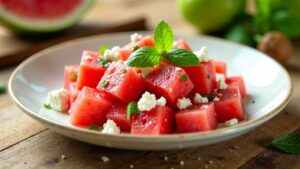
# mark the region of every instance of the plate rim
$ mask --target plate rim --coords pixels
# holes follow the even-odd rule
[[[26,114],[42,123],[46,123],[47,126],[52,126],[71,131],[75,131],[90,135],[101,137],[121,138],[136,139],[146,140],[151,139],[163,141],[171,141],[175,139],[182,138],[189,138],[190,140],[202,138],[214,138],[226,133],[238,133],[257,126],[267,121],[276,115],[287,105],[291,98],[293,89],[293,86],[291,78],[289,74],[285,68],[271,57],[261,52],[247,46],[215,37],[204,35],[197,36],[181,35],[177,35],[182,37],[199,38],[205,38],[210,40],[219,41],[224,43],[228,43],[240,47],[245,48],[256,51],[264,55],[273,61],[280,69],[284,73],[287,78],[288,82],[288,92],[283,101],[270,111],[258,118],[253,120],[243,122],[231,127],[219,128],[215,130],[208,131],[202,132],[184,133],[180,133],[161,135],[133,135],[129,133],[122,133],[117,135],[107,134],[102,133],[98,131],[87,130],[86,128],[80,128],[78,127],[74,128],[61,124],[49,119],[44,118],[40,115],[24,105],[17,98],[13,90],[13,81],[18,72],[26,65],[36,59],[42,57],[44,53],[48,53],[74,44],[75,43],[82,43],[82,41],[98,39],[114,36],[128,35],[133,32],[119,32],[117,33],[110,33],[106,34],[89,36],[75,39],[57,44],[44,49],[32,55],[25,60],[16,67],[12,73],[9,79],[8,84],[8,91],[10,96],[16,105]],[[134,31],[140,33],[150,33],[150,31]]]

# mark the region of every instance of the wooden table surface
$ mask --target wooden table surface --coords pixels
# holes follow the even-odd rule
[[[96,146],[76,141],[56,133],[48,129],[38,122],[21,112],[6,94],[0,96],[0,168],[73,168],[128,168],[132,167],[137,168],[148,169],[155,168],[159,169],[182,168],[190,169],[194,168],[205,169],[218,169],[225,168],[232,169],[236,168],[249,169],[260,168],[271,169],[276,168],[285,169],[294,168],[292,169],[300,168],[300,156],[288,155],[276,150],[270,146],[271,141],[278,136],[300,131],[300,54],[300,41],[295,41],[294,44],[296,49],[295,54],[287,66],[287,68],[292,78],[294,87],[291,101],[285,110],[271,120],[255,130],[234,139],[224,142],[208,146],[186,149],[167,151],[133,151],[113,149]],[[146,17],[150,28],[161,19],[165,19],[174,29],[175,33],[184,34],[196,35],[196,31],[182,20],[177,12],[176,5],[174,0],[145,0],[141,1],[137,0],[117,0],[113,1],[105,0],[101,0],[97,4],[81,24],[87,22],[100,22],[104,24],[110,24],[113,22],[118,22],[142,16]],[[0,39],[1,49],[7,52],[30,46],[30,44],[16,39],[6,32],[2,30],[0,33]],[[0,80],[7,82],[10,75],[14,68],[12,67],[0,71]],[[102,156],[107,156],[111,161],[104,163],[101,159]],[[184,165],[180,165],[180,161],[184,161]],[[163,159],[168,156],[168,160]]]

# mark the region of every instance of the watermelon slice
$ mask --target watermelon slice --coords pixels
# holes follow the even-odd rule
[[[36,33],[53,32],[66,29],[72,26],[77,23],[85,12],[87,11],[94,1],[94,0],[37,0],[0,0],[0,23],[14,31],[18,33]]]

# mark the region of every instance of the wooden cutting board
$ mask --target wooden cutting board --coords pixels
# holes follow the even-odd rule
[[[62,42],[86,36],[95,35],[107,33],[127,31],[146,30],[146,22],[144,18],[132,18],[134,19],[114,23],[110,24],[92,23],[91,22],[87,23],[82,23],[67,31],[52,35],[43,36],[27,37],[23,37],[17,36],[11,33],[4,30],[5,29],[0,29],[0,69],[20,63],[22,61],[31,55],[43,49],[56,44]]]

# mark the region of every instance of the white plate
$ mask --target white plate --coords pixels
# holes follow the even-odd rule
[[[11,76],[9,83],[9,91],[11,96],[16,103],[24,112],[42,123],[51,129],[63,135],[82,141],[102,146],[126,149],[155,150],[185,148],[206,145],[230,139],[250,131],[269,120],[283,109],[287,104],[290,98],[292,90],[292,86],[290,78],[286,70],[271,58],[251,48],[219,39],[205,36],[197,37],[187,37],[183,36],[191,45],[193,49],[198,49],[202,46],[207,46],[209,50],[209,54],[211,58],[225,61],[228,63],[228,71],[229,75],[241,75],[244,77],[247,89],[250,96],[243,100],[245,106],[246,120],[233,127],[222,128],[208,132],[204,132],[184,134],[174,134],[158,136],[139,136],[127,134],[113,135],[102,134],[99,132],[73,126],[68,122],[68,115],[49,110],[41,109],[48,92],[63,86],[63,69],[65,64],[79,64],[82,51],[88,49],[93,50],[97,50],[100,45],[106,44],[111,46],[116,45],[123,45],[129,42],[130,33],[120,33],[118,34],[109,34],[102,36],[97,36],[84,38],[60,44],[42,51],[34,55],[18,66]],[[255,101],[254,105],[251,100]]]

